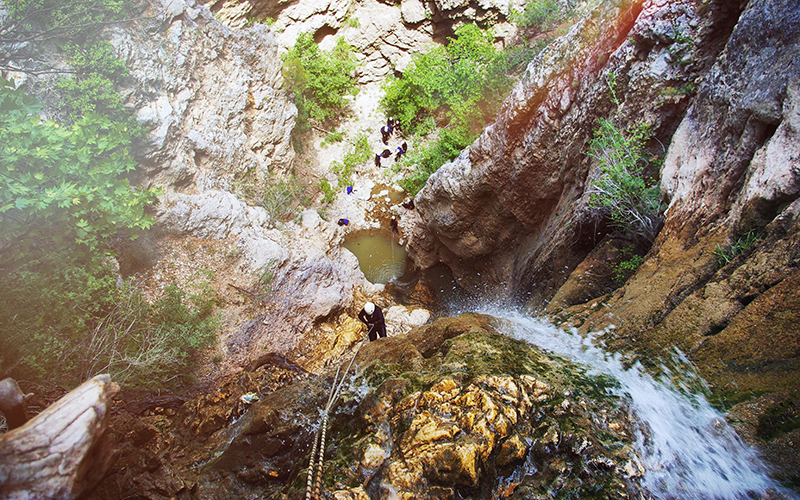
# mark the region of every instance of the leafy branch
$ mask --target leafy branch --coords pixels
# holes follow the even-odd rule
[[[658,184],[647,180],[643,176],[643,171],[647,163],[643,157],[643,147],[646,135],[646,128],[638,127],[626,134],[608,120],[601,118],[593,140],[590,145],[589,156],[598,161],[601,173],[600,178],[593,182],[590,191],[590,202],[593,207],[607,212],[612,222],[620,229],[648,243],[653,242],[663,222],[663,206]]]

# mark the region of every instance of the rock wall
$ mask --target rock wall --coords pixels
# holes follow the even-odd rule
[[[290,137],[297,112],[291,94],[282,89],[281,64],[275,39],[265,26],[257,25],[247,30],[233,30],[215,19],[209,10],[191,0],[164,0],[163,4],[145,4],[141,12],[143,19],[115,28],[110,35],[118,56],[126,62],[131,74],[127,87],[122,91],[126,106],[134,110],[140,123],[149,129],[149,140],[136,153],[143,165],[141,182],[163,186],[169,191],[194,191],[215,188],[230,189],[235,180],[247,175],[262,179],[266,171],[289,172],[294,158]]]
[[[745,393],[797,391],[800,348],[797,341],[796,287],[799,251],[800,144],[798,137],[800,110],[800,9],[795,3],[753,0],[744,11],[722,54],[701,85],[696,100],[674,135],[662,172],[662,188],[669,201],[665,225],[643,265],[624,287],[601,299],[604,313],[582,311],[572,318],[573,324],[582,324],[584,329],[599,329],[610,323],[605,313],[612,308],[617,328],[613,337],[640,350],[657,351],[678,346],[698,362],[704,374],[717,389]]]
[[[551,298],[570,272],[608,231],[589,212],[587,187],[598,171],[586,154],[598,117],[608,117],[622,129],[635,125],[648,125],[655,135],[649,146],[653,154],[664,154],[662,143],[667,143],[690,102],[694,83],[707,72],[739,13],[722,1],[699,5],[692,1],[619,0],[607,2],[538,55],[505,101],[496,121],[459,157],[436,172],[416,198],[421,217],[410,248],[413,259],[423,268],[442,260],[466,286],[498,291],[538,308]],[[617,104],[611,100],[608,83],[614,79]]]
[[[511,7],[523,10],[525,2],[517,0],[510,2],[491,0],[472,2],[467,0],[423,2],[419,0],[386,1],[370,0],[336,0],[325,2],[310,0],[255,2],[243,2],[227,0],[210,0],[205,3],[219,18],[232,27],[243,27],[255,20],[268,23],[280,45],[287,48],[292,46],[300,33],[311,33],[324,49],[332,46],[334,38],[341,35],[354,47],[354,52],[361,65],[358,76],[360,83],[380,82],[389,75],[403,71],[410,61],[413,53],[427,50],[430,45],[443,42],[446,37],[452,35],[454,26],[463,23],[479,23],[484,27],[491,26],[499,43],[516,36],[516,28],[506,20]]]

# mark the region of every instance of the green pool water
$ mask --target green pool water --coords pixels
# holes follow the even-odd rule
[[[384,230],[357,231],[346,236],[343,246],[352,252],[358,259],[361,270],[369,281],[373,283],[387,283],[393,278],[401,276],[404,272],[407,253],[403,247],[398,244],[398,236]]]

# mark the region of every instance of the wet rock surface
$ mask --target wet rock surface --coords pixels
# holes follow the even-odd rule
[[[456,498],[466,496],[479,498],[547,496],[556,490],[575,494],[602,489],[606,499],[627,496],[640,472],[630,448],[633,432],[623,402],[605,392],[608,380],[587,376],[582,369],[496,332],[492,317],[469,314],[446,319],[362,346],[356,359],[357,375],[352,375],[330,420],[322,490],[336,498]],[[140,419],[122,411],[113,421],[121,454],[113,472],[95,494],[95,498],[123,498],[134,494],[144,498],[251,498],[303,498],[311,444],[332,382],[333,366],[323,376],[313,376],[271,359],[185,404],[179,410],[155,411]],[[259,396],[249,404],[243,401],[249,392]]]

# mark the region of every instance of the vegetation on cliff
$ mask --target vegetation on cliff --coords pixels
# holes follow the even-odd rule
[[[339,38],[333,50],[327,52],[321,50],[310,33],[302,33],[298,38],[294,46],[284,55],[282,71],[287,87],[295,93],[295,103],[298,109],[297,127],[301,133],[310,129],[309,119],[320,122],[339,117],[345,112],[347,102],[344,96],[356,94],[355,71],[357,67],[351,48],[343,38]]]
[[[121,2],[31,0],[12,3],[2,20],[4,32],[27,42],[28,52],[4,51],[2,65],[34,75],[55,71],[45,56],[45,45],[55,46],[70,67],[60,79],[29,80],[26,88],[42,90],[42,82],[52,82],[46,93],[46,107],[8,80],[0,81],[0,288],[0,373],[37,381],[48,380],[64,385],[76,384],[97,373],[109,371],[117,382],[138,385],[184,380],[196,351],[213,340],[215,298],[201,277],[192,292],[172,284],[156,302],[149,302],[132,286],[121,284],[112,257],[154,224],[147,210],[161,190],[154,188],[134,188],[127,179],[138,166],[132,151],[143,133],[130,111],[124,108],[116,86],[128,71],[93,27],[124,18]],[[54,120],[42,117],[44,109]]]

